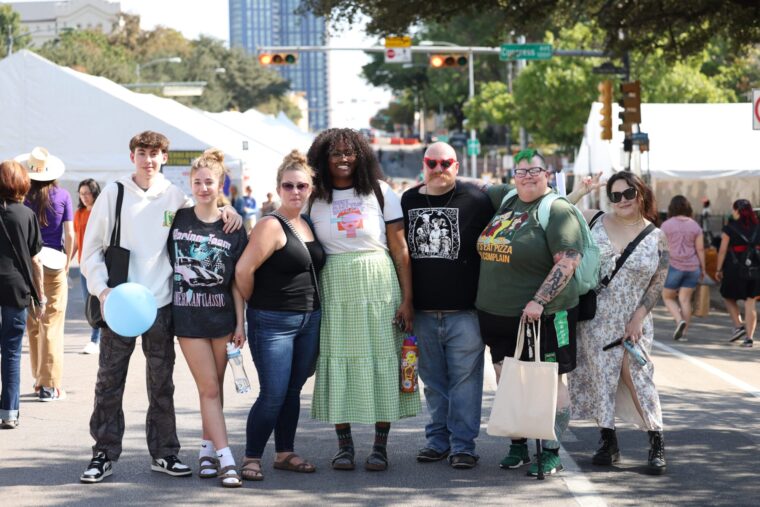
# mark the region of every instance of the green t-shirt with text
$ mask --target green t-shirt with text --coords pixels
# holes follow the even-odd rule
[[[554,265],[553,255],[568,249],[583,253],[583,239],[581,227],[570,203],[560,199],[552,203],[549,222],[544,232],[536,216],[541,198],[529,203],[522,202],[517,196],[501,206],[501,201],[508,191],[507,187],[500,186],[489,189],[489,195],[497,212],[478,238],[477,247],[481,262],[476,307],[485,312],[501,316],[519,316],[527,303],[533,298]],[[575,279],[571,279],[565,287],[545,308],[544,313],[550,315],[578,305],[578,292]]]

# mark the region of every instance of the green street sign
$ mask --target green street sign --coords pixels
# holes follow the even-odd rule
[[[480,155],[480,147],[481,149],[480,143],[478,139],[468,139],[467,144],[467,152],[468,156],[476,155]]]
[[[526,44],[505,44],[501,45],[500,58],[501,61],[521,60],[536,60],[551,59],[553,52],[553,48],[551,44],[535,43],[530,43]]]

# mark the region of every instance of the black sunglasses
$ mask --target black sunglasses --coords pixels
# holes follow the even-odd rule
[[[618,203],[624,198],[629,201],[635,199],[637,195],[637,189],[633,187],[630,187],[622,192],[610,192],[608,195],[609,200],[613,203]]]

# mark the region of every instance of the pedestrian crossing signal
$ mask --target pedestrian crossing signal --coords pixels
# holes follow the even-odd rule
[[[429,60],[431,66],[435,68],[450,67],[465,67],[468,63],[468,58],[466,55],[456,54],[432,54]]]
[[[265,66],[270,65],[291,65],[297,63],[297,55],[292,53],[264,53],[259,55],[259,60],[260,64]]]

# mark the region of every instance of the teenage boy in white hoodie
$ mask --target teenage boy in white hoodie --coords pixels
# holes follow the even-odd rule
[[[166,179],[160,171],[168,156],[169,140],[160,133],[145,131],[130,140],[130,159],[135,167],[134,173],[117,181],[125,187],[121,215],[121,233],[120,246],[130,251],[128,281],[144,285],[154,294],[158,308],[156,320],[149,330],[142,334],[142,348],[145,356],[149,402],[146,424],[147,442],[152,459],[151,470],[175,476],[189,476],[193,471],[177,458],[180,447],[177,435],[173,398],[174,386],[172,378],[175,358],[171,305],[171,277],[173,273],[167,249],[167,240],[174,215],[178,209],[191,206],[192,202],[179,188]],[[90,433],[97,443],[92,447],[93,458],[80,478],[83,483],[97,483],[112,474],[112,465],[120,456],[125,425],[122,407],[122,401],[129,362],[137,340],[133,337],[123,337],[104,327],[101,338],[99,367],[96,381],[94,409],[90,421]],[[104,256],[114,224],[118,187],[115,182],[106,186],[91,211],[82,251],[82,261],[89,292],[99,296],[102,308],[110,290]],[[230,205],[223,210],[225,229],[237,230],[243,222]]]

